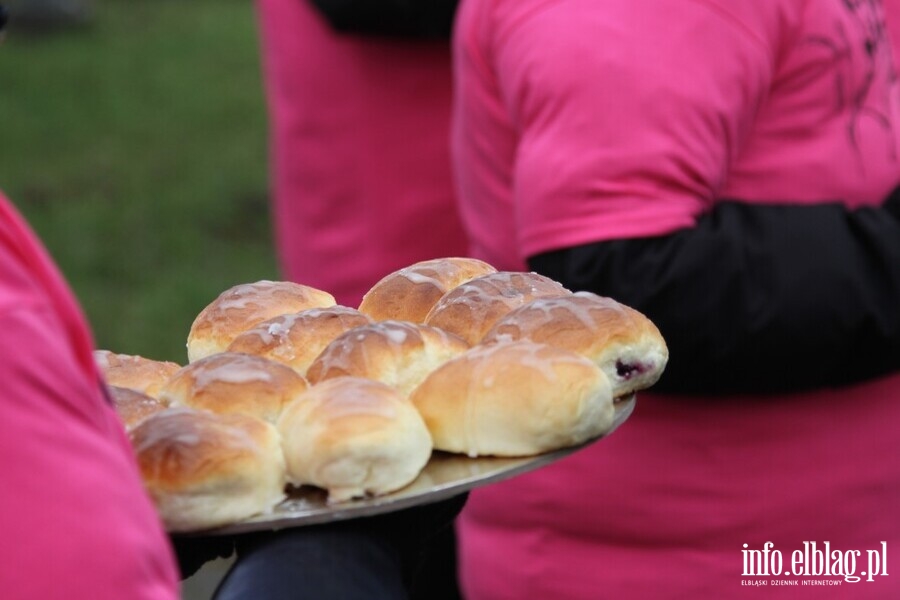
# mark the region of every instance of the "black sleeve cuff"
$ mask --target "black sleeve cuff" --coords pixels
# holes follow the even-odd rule
[[[361,35],[387,36],[397,38],[448,39],[450,34],[458,0],[310,0],[336,31]]]

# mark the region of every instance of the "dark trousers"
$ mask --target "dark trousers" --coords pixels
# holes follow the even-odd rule
[[[243,538],[238,544],[238,559],[221,583],[214,600],[297,600],[311,598],[319,600],[459,600],[459,593],[456,578],[455,538],[452,527],[446,527],[429,540],[428,547],[411,552],[403,540],[410,532],[397,531],[396,537],[382,530],[361,529],[348,524],[334,526],[288,529],[277,532]]]

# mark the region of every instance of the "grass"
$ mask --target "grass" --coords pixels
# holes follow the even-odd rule
[[[267,126],[259,62],[258,41],[253,4],[244,0],[96,0],[94,21],[87,27],[40,34],[12,30],[0,50],[0,187],[27,217],[61,267],[88,315],[99,348],[185,363],[185,338],[195,315],[221,291],[237,283],[278,277],[271,236],[266,175]]]

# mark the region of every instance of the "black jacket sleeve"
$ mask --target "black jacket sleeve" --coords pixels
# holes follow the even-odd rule
[[[458,0],[310,0],[336,31],[348,33],[406,38],[444,39],[449,37]]]
[[[530,257],[529,267],[574,289],[608,295],[645,313],[660,329],[670,349],[670,363],[655,389],[672,393],[713,394],[786,392],[849,384],[900,370],[900,188],[880,207],[848,211],[839,203],[804,206],[721,202],[693,228],[657,238],[621,240],[588,244]]]

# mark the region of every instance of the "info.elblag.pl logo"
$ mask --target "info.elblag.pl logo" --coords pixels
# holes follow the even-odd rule
[[[860,550],[844,550],[832,548],[830,542],[803,541],[803,547],[793,550],[787,557],[770,542],[766,542],[761,549],[751,549],[748,544],[743,544],[743,577],[752,579],[742,579],[742,585],[839,585],[843,583],[872,582],[878,577],[888,576],[887,567],[887,543],[881,540],[879,548]]]

